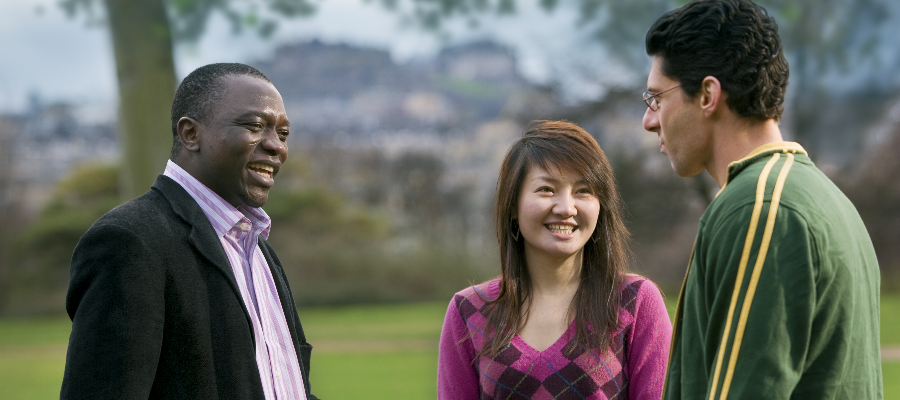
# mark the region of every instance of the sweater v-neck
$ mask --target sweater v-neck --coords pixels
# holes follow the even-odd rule
[[[537,358],[551,354],[562,353],[562,348],[570,341],[574,334],[575,326],[575,321],[573,318],[568,327],[560,336],[557,340],[544,350],[537,350],[523,339],[522,339],[518,333],[514,335],[510,343],[514,345],[517,349],[530,358]]]

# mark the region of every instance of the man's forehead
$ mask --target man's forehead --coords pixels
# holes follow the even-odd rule
[[[276,118],[286,123],[286,115],[282,98],[275,87],[269,81],[252,75],[231,74],[220,77],[219,99],[212,104],[210,110],[219,118],[228,119],[258,117],[268,119]]]
[[[247,75],[227,75],[222,77],[222,88],[224,97],[235,97],[244,101],[252,102],[257,101],[282,101],[280,94],[271,82],[258,77]]]
[[[672,83],[677,84],[674,79],[664,75],[662,72],[662,65],[663,61],[660,56],[654,56],[652,60],[651,69],[647,81],[647,90],[653,92],[659,91],[664,89],[663,86],[671,86]]]
[[[241,74],[228,74],[218,77],[218,84],[226,91],[235,87],[260,84],[272,84],[268,81],[256,76]]]

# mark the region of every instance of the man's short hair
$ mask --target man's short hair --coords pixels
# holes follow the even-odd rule
[[[203,66],[193,71],[179,84],[174,97],[171,110],[171,119],[173,138],[173,143],[170,157],[174,159],[182,146],[177,133],[177,123],[183,117],[189,117],[205,124],[215,105],[225,94],[225,86],[221,78],[231,75],[244,75],[256,77],[271,83],[269,79],[260,71],[248,65],[237,63],[216,63]]]
[[[692,97],[698,93],[702,80],[709,75],[721,81],[723,91],[728,94],[726,103],[737,115],[762,120],[780,120],[782,113],[789,72],[788,63],[784,56],[776,22],[765,9],[747,0],[698,0],[665,14],[656,21],[647,33],[645,42],[647,55],[660,57],[661,73],[680,82],[685,93]]]

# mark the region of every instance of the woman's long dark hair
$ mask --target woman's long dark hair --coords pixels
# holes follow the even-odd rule
[[[606,349],[610,343],[610,333],[618,329],[619,288],[622,284],[631,256],[628,244],[630,236],[622,218],[622,204],[611,167],[605,155],[594,138],[575,124],[563,121],[536,121],[509,150],[502,165],[498,182],[495,202],[496,232],[499,244],[502,278],[498,298],[488,301],[486,332],[491,339],[478,354],[494,358],[510,342],[513,336],[525,325],[532,284],[526,264],[524,249],[524,238],[518,240],[512,226],[523,179],[531,168],[538,167],[547,170],[554,168],[582,176],[598,199],[601,207],[595,231],[584,247],[580,282],[569,312],[575,312],[576,336],[566,349],[568,353],[580,346],[584,351],[597,348]]]

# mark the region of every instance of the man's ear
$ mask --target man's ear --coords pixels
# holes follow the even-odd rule
[[[189,151],[196,152],[200,150],[199,123],[195,120],[189,117],[182,117],[177,121],[176,129],[179,139],[183,148]]]
[[[704,116],[711,117],[723,103],[726,97],[722,91],[720,80],[712,76],[706,76],[701,83],[699,95],[700,106],[704,111]]]

